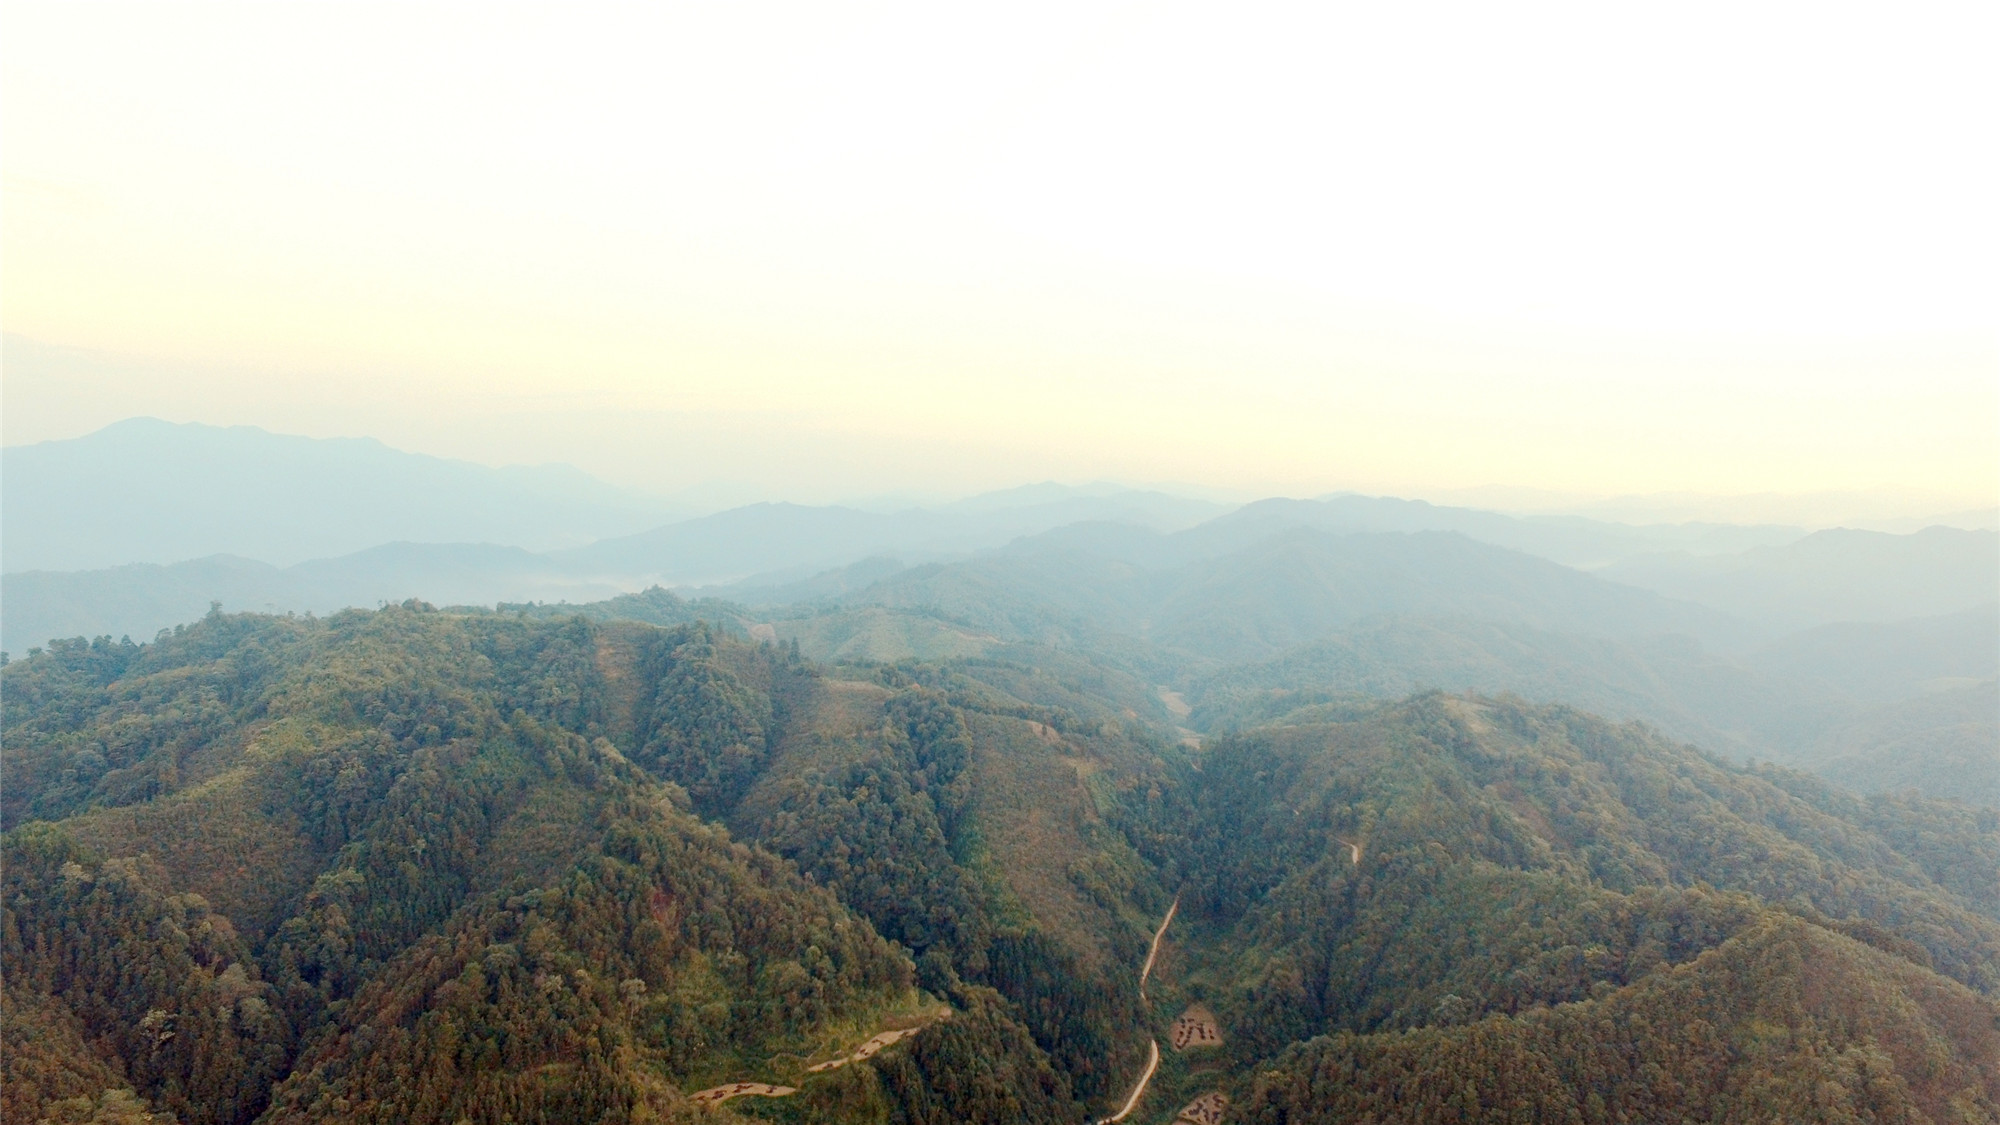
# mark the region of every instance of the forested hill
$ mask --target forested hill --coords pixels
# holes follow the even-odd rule
[[[1650,733],[1563,708],[1431,693],[1392,703],[1307,705],[1192,749],[1140,707],[1144,686],[1081,660],[1027,650],[943,662],[827,666],[693,622],[655,625],[547,613],[442,612],[414,603],[321,619],[215,614],[146,645],[64,642],[5,668],[0,800],[6,1121],[582,1121],[1085,1122],[1133,1102],[1128,1122],[1229,1121],[1996,1121],[2000,1108],[2000,813],[1914,797],[1860,799],[1794,772],[1734,768]]]

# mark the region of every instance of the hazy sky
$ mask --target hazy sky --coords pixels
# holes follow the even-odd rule
[[[565,459],[611,479],[669,492],[707,481],[803,500],[896,489],[958,491],[1044,478],[1187,481],[1252,491],[1428,491],[1502,485],[1591,493],[1909,489],[1942,501],[1992,502],[2000,476],[2000,366],[1994,39],[1990,4],[1354,5],[711,5],[695,8],[471,5],[9,5],[0,16],[0,252],[4,252],[4,441],[73,436],[133,413],[323,435],[368,433],[402,447],[496,463]]]

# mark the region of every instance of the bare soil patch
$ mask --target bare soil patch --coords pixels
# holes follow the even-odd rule
[[[1040,722],[1032,720],[1026,720],[1027,727],[1042,741],[1051,745],[1063,745],[1064,741],[1061,735],[1054,728]]]
[[[738,1096],[786,1097],[796,1093],[796,1088],[753,1082],[737,1082],[700,1091],[690,1096],[690,1101],[699,1105],[712,1105],[721,1103]]]
[[[865,1060],[889,1046],[922,1030],[925,1024],[911,1027],[881,1031],[870,1037],[848,1055],[808,1066],[806,1071],[815,1073],[833,1070],[848,1064]],[[947,1009],[937,1018],[948,1018],[951,1013]]]
[[[1175,1119],[1175,1125],[1220,1125],[1229,1103],[1227,1097],[1219,1091],[1212,1091],[1198,1097],[1181,1110]]]
[[[1219,1047],[1222,1042],[1221,1028],[1213,1013],[1204,1006],[1197,1004],[1189,1008],[1175,1020],[1171,1030],[1171,1042],[1175,1049],[1182,1051],[1206,1047]]]

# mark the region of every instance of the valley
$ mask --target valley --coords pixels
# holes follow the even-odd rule
[[[79,3],[13,0],[0,7],[0,768],[0,1125],[2000,1125],[2000,355],[1994,347],[1993,5],[1543,5]]]
[[[1573,704],[1617,720],[1638,719],[1721,754],[1806,768],[1868,793],[1903,787],[2000,807],[2000,709],[1989,701],[2000,679],[2000,532],[1941,526],[1907,532],[1728,524],[1621,524],[1575,516],[1521,516],[1353,494],[1228,505],[1136,489],[1039,485],[899,512],[760,503],[558,548],[547,539],[654,519],[638,498],[560,474],[485,471],[367,446],[136,420],[81,440],[7,451],[16,490],[57,475],[75,502],[11,504],[0,647],[18,656],[56,637],[151,637],[220,603],[226,611],[327,613],[406,600],[671,625],[704,619],[738,636],[797,644],[807,658],[832,663],[1076,658],[1152,688],[1129,706],[1151,723],[1168,718],[1189,744],[1317,702],[1396,698],[1428,687]],[[228,549],[268,551],[268,533],[226,508],[201,525],[161,529],[115,494],[116,467],[146,458],[161,484],[208,491],[218,473],[278,481],[317,471],[344,475],[362,493],[401,478],[436,495],[343,512],[334,526],[261,560]],[[493,542],[400,540],[294,562],[300,544],[414,534],[430,503],[464,509],[432,523],[432,537],[463,529]],[[86,539],[101,559],[158,559],[91,570],[37,569]],[[557,499],[575,506],[566,522],[543,517]],[[61,520],[94,511],[88,530]]]

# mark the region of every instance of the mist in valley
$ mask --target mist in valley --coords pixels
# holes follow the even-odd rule
[[[0,13],[6,316],[0,379],[0,1122],[765,1122],[1212,1125],[1544,1121],[2000,1122],[2000,359],[1993,348],[1994,168],[1979,145],[2000,102],[1976,5],[1874,12],[1785,4],[1619,11],[1584,5],[1359,7],[756,5],[728,8],[13,4]]]

